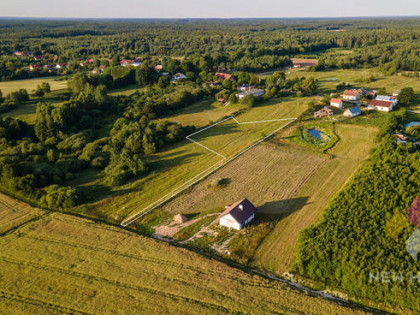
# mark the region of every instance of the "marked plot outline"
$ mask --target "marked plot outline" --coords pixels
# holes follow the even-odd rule
[[[162,205],[182,192],[200,181],[225,165],[235,159],[273,135],[296,120],[298,118],[287,118],[263,120],[240,122],[235,117],[231,116],[218,122],[203,128],[185,137],[187,140],[220,157],[220,160],[208,168],[169,192],[138,212],[130,216],[121,222],[121,226],[128,226],[140,218]],[[286,124],[281,126],[266,136],[265,136],[243,150],[228,159],[226,156],[191,138],[192,137],[227,121],[232,120],[239,125],[254,124],[275,122],[282,121],[289,121]]]

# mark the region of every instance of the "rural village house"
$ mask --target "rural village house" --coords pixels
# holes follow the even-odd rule
[[[217,79],[226,80],[233,80],[233,76],[231,74],[223,73],[215,73],[215,75]]]
[[[343,98],[344,100],[353,101],[358,101],[360,98],[360,93],[358,91],[352,90],[345,90],[343,94]]]
[[[355,117],[361,115],[361,113],[362,113],[360,108],[358,107],[353,107],[351,108],[350,108],[343,113],[343,116],[348,117]]]
[[[186,76],[184,74],[180,73],[177,73],[173,76],[172,81],[172,82],[176,82],[181,79],[186,79]]]
[[[262,89],[251,89],[247,90],[237,94],[236,96],[240,99],[241,99],[249,95],[254,95],[252,96],[258,97],[263,96],[265,93],[266,92]]]
[[[375,108],[376,110],[388,112],[392,111],[394,106],[393,102],[386,101],[382,100],[378,100],[376,99],[371,101],[369,105],[369,106]]]
[[[375,100],[382,101],[391,102],[393,106],[397,105],[398,101],[396,97],[392,96],[384,95],[377,95],[375,99]]]
[[[256,207],[246,198],[242,200],[235,203],[224,211],[221,216],[219,220],[219,225],[222,226],[239,230],[246,226],[255,216]]]
[[[336,98],[332,98],[330,101],[330,106],[337,107],[335,108],[342,109],[343,107],[343,101],[340,99]]]

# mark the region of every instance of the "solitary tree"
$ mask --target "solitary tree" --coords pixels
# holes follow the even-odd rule
[[[404,87],[400,92],[399,97],[398,95],[398,100],[400,104],[407,107],[413,105],[415,100],[415,96],[414,91],[412,87]]]

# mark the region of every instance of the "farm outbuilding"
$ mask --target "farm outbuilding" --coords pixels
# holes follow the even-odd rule
[[[239,230],[246,226],[255,216],[256,208],[247,198],[242,200],[235,203],[222,213],[222,215],[219,220],[219,225],[222,226]]]
[[[181,214],[176,214],[178,215],[175,215],[173,219],[175,223],[180,224],[181,224],[185,223],[188,219],[185,215]]]
[[[362,113],[360,108],[358,107],[352,107],[345,111],[343,115],[346,117],[355,117],[361,115],[361,113]]]

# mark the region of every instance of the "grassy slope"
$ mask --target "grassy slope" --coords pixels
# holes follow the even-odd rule
[[[311,297],[289,289],[286,285],[251,275],[188,251],[116,228],[59,213],[50,213],[36,221],[29,221],[24,225],[0,237],[0,312],[18,314],[64,314],[95,313],[109,314],[148,313],[177,313],[202,314],[240,313],[337,314],[352,314],[361,313],[318,298]],[[35,211],[20,203],[10,207],[0,204],[0,211],[4,214],[15,211],[30,212]],[[0,216],[0,225],[8,220],[6,216]]]
[[[161,118],[161,120],[168,120],[176,122],[184,126],[193,125],[197,127],[202,127],[207,125],[211,122],[215,122],[219,121],[222,117],[231,115],[242,107],[239,105],[234,105],[224,106],[221,104],[216,103],[211,100],[197,103],[182,110],[180,112],[170,116]]]
[[[222,159],[218,156],[188,141],[183,141],[155,155],[152,161],[154,171],[146,177],[124,186],[115,188],[113,192],[119,195],[106,198],[83,209],[87,213],[106,217],[118,222],[131,213],[136,213],[153,202],[205,170]],[[268,134],[286,123],[282,121],[258,124],[239,125],[231,121],[228,121],[193,137],[193,139],[224,155],[228,158],[241,151],[264,135]],[[307,99],[288,99],[281,101],[271,101],[261,106],[253,108],[237,117],[239,121],[244,121],[296,117],[304,110]]]
[[[8,81],[4,82],[0,82],[0,89],[3,93],[4,97],[5,96],[10,93],[20,89],[26,89],[30,93],[40,84],[44,82],[48,82],[51,86],[51,90],[58,90],[67,88],[67,81],[63,80],[64,81],[55,81],[56,77],[45,77],[43,78],[39,78],[19,80]]]
[[[252,264],[261,268],[279,273],[288,271],[295,254],[297,244],[298,234],[304,229],[315,223],[321,214],[323,208],[335,193],[339,191],[349,177],[354,173],[361,161],[368,156],[368,152],[373,143],[374,136],[377,131],[377,128],[339,124],[337,127],[337,133],[341,140],[339,144],[329,152],[335,156],[334,159],[325,161],[311,177],[295,197],[295,202],[299,202],[300,198],[308,197],[306,203],[296,211],[298,205],[290,204],[289,207],[296,210],[285,218],[279,221],[275,228],[259,247],[253,260]]]

